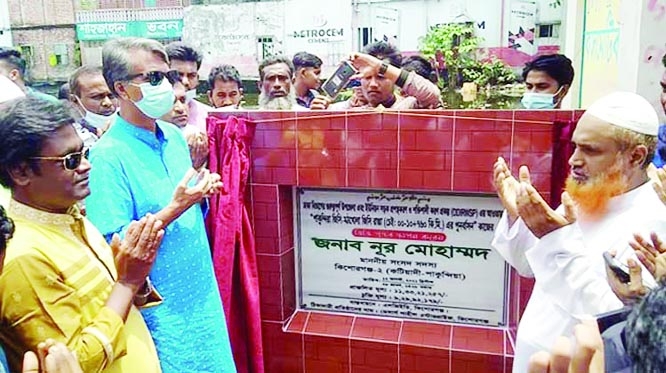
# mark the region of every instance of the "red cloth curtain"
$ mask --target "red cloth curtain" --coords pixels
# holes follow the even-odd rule
[[[552,153],[551,176],[551,205],[554,209],[561,204],[561,197],[567,176],[568,177],[570,168],[568,164],[569,159],[573,153],[573,147],[571,141],[573,133],[576,127],[577,121],[555,121],[553,127],[553,144]]]
[[[226,317],[232,349],[238,373],[264,373],[262,344],[259,287],[254,236],[245,203],[245,194],[250,168],[249,148],[254,134],[254,127],[241,118],[230,116],[226,120],[210,116],[206,119],[210,148],[209,169],[220,174],[224,185],[222,192],[211,198],[206,223],[212,250],[213,262]]]

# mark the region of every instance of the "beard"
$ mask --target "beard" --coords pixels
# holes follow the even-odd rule
[[[622,171],[625,167],[619,162],[614,165],[606,172],[582,182],[576,180],[571,176],[567,177],[565,189],[575,202],[580,212],[593,219],[602,217],[607,211],[610,199],[623,193],[627,190],[629,183],[627,178]]]
[[[271,97],[263,92],[260,93],[258,99],[259,109],[264,110],[273,110],[277,111],[286,110],[290,110],[297,105],[296,97],[294,92],[290,91],[287,96],[281,97]]]

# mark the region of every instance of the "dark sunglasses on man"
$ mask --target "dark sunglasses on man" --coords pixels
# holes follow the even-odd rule
[[[171,70],[165,73],[161,71],[153,71],[132,75],[129,77],[129,81],[139,77],[142,77],[153,86],[157,86],[161,84],[165,76],[169,82],[173,84],[181,80],[181,77],[179,72],[175,70]]]
[[[31,157],[28,159],[37,160],[43,160],[62,161],[65,169],[71,171],[75,170],[79,167],[81,163],[83,158],[88,159],[89,155],[89,148],[84,148],[82,151],[70,153],[64,156],[60,157]]]

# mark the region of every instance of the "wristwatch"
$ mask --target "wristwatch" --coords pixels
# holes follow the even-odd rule
[[[383,77],[387,70],[389,66],[386,62],[382,62],[379,68],[378,72],[378,76]]]

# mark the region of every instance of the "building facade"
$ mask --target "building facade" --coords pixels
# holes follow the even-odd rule
[[[28,65],[27,77],[29,82],[56,82],[66,80],[74,69],[79,65],[78,58],[78,50],[75,39],[74,26],[75,3],[70,0],[42,0],[32,1],[8,0],[7,2],[12,41],[13,46],[21,51]]]
[[[349,53],[377,40],[385,40],[394,44],[405,54],[419,53],[419,41],[431,28],[447,23],[472,23],[478,36],[484,39],[481,47],[512,66],[521,66],[537,54],[554,53],[561,49],[565,21],[563,17],[566,1],[538,0],[340,0],[333,2],[325,0],[223,1],[195,1],[184,11],[183,39],[205,53],[201,74],[205,76],[212,65],[223,63],[234,64],[245,78],[257,77],[256,69],[259,62],[271,54],[291,54],[304,50],[318,55],[324,62],[324,74],[331,72],[340,60],[346,57]]]

